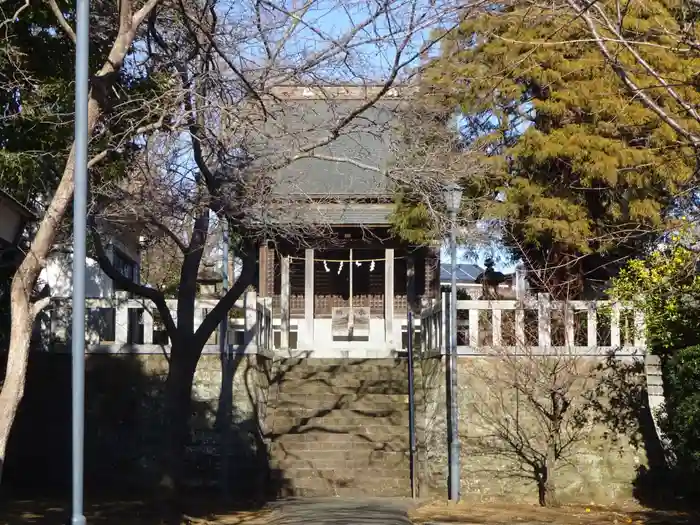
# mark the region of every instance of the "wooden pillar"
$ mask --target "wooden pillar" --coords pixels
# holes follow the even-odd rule
[[[385,251],[385,295],[384,301],[385,309],[385,341],[390,345],[394,343],[393,329],[394,307],[394,249],[388,247]]]
[[[309,349],[313,348],[314,336],[314,256],[314,249],[306,249],[305,252],[305,310],[305,317],[307,340],[307,344],[309,345]]]
[[[154,322],[152,313],[152,309],[156,309],[154,305],[153,307],[145,308],[143,312],[143,330],[144,334],[143,343],[146,344],[153,344],[153,332]]]
[[[439,257],[439,251],[432,247],[425,248],[425,279],[424,290],[423,292],[425,297],[431,299],[440,297],[440,286],[439,282],[440,278]]]
[[[128,305],[126,302],[118,301],[116,302],[115,325],[115,343],[119,345],[123,345],[127,343],[129,338],[129,312]]]
[[[596,305],[595,301],[591,301],[588,306],[587,317],[587,345],[589,349],[594,349],[598,346],[597,335],[597,312]]]
[[[611,345],[613,348],[617,348],[621,346],[620,316],[621,310],[619,301],[612,304],[611,318],[610,321],[610,331]]]
[[[264,297],[268,296],[268,263],[269,265],[267,243],[263,243],[259,248],[259,279],[258,286],[259,294]]]
[[[267,262],[267,271],[266,284],[267,288],[266,295],[269,297],[273,297],[275,293],[274,288],[275,277],[276,267],[275,268],[276,263],[275,252],[273,248],[266,244],[266,249],[265,247]]]
[[[281,319],[281,346],[284,350],[289,348],[290,330],[290,297],[291,293],[290,280],[290,259],[288,255],[283,255],[281,258],[281,295],[280,299]]]
[[[539,293],[538,296],[538,344],[541,349],[548,349],[551,345],[551,307],[549,294]]]

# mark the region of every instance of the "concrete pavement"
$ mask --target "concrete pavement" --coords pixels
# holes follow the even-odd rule
[[[269,522],[274,525],[402,525],[411,525],[407,514],[412,505],[411,500],[375,499],[356,499],[325,498],[321,499],[297,499],[283,501],[272,504],[275,511]]]

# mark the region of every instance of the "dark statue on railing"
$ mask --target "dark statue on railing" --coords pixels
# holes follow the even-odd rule
[[[501,296],[498,291],[499,286],[512,278],[494,269],[495,262],[490,258],[485,261],[486,269],[476,277],[475,281],[482,284],[482,295],[479,299],[488,300],[499,299]]]

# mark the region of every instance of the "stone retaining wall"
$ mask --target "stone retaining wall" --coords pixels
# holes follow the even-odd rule
[[[86,401],[85,460],[86,490],[122,490],[126,492],[151,487],[156,483],[156,461],[162,425],[162,392],[167,371],[166,355],[106,354],[90,354],[86,362]],[[228,457],[228,477],[232,492],[241,495],[258,493],[269,477],[269,464],[260,429],[265,413],[269,360],[255,355],[238,356],[231,365],[231,403],[230,433],[225,434],[217,421],[225,421],[226,389],[222,400],[222,375],[224,371],[220,357],[216,355],[203,355],[197,369],[193,391],[192,437],[187,456],[187,477],[190,484],[199,487],[217,485],[222,481],[223,458]],[[26,391],[9,444],[3,485],[19,490],[64,490],[70,485],[70,356],[65,354],[33,353],[30,360]]]
[[[218,490],[225,476],[233,495],[243,498],[286,495],[406,495],[409,491],[406,360],[339,360],[305,359],[277,362],[255,355],[239,356],[232,365],[232,380],[222,382],[223,367],[218,355],[204,355],[199,362],[193,392],[192,438],[187,457],[187,477],[191,485]],[[154,486],[162,416],[162,391],[167,369],[166,355],[89,355],[86,365],[86,483],[88,490],[122,490],[127,493]],[[532,477],[533,470],[493,431],[504,424],[536,451],[544,452],[542,422],[522,392],[498,386],[508,368],[498,359],[463,358],[459,364],[459,422],[462,439],[462,492],[464,499],[506,499],[537,502],[537,489]],[[607,382],[621,389],[601,396],[601,376],[578,384],[577,404],[587,397],[600,401],[599,410],[614,404],[613,410],[590,412],[591,419],[559,463],[555,478],[563,502],[618,503],[630,499],[637,470],[646,464],[644,448],[633,439],[640,436],[633,415],[637,408],[622,405],[633,402],[643,405],[645,393],[639,375],[627,373]],[[70,487],[70,355],[35,352],[31,358],[25,397],[12,434],[4,470],[3,489],[29,490],[34,496],[43,489],[64,491]],[[416,361],[418,464],[421,496],[446,492],[447,462],[444,359],[438,357]],[[227,396],[231,407],[230,433],[223,432]],[[581,370],[592,370],[600,362],[588,362]],[[545,368],[536,377],[545,378]]]
[[[538,488],[533,478],[534,470],[525,460],[546,454],[546,420],[527,395],[528,391],[543,393],[543,389],[531,382],[537,373],[538,381],[547,382],[548,366],[528,364],[529,370],[521,370],[520,388],[513,388],[513,377],[503,377],[513,372],[513,365],[500,358],[487,358],[460,358],[458,366],[459,431],[461,442],[461,495],[466,500],[487,500],[538,501]],[[576,362],[578,378],[569,385],[571,404],[568,414],[588,414],[588,423],[578,424],[570,417],[563,436],[576,436],[557,464],[555,481],[561,501],[603,504],[624,502],[632,499],[633,483],[640,467],[646,463],[644,447],[637,443],[638,429],[631,414],[640,407],[622,407],[618,393],[612,392],[601,396],[607,384],[614,384],[617,378],[607,374],[621,372],[597,370],[602,362],[589,360]],[[447,467],[447,436],[445,358],[436,357],[417,362],[423,393],[419,416],[422,494],[446,493]],[[629,389],[622,395],[637,396],[643,403],[643,376],[628,373],[635,365],[619,365],[627,368],[624,377],[635,384],[619,386]],[[588,397],[596,401],[596,408],[589,403]],[[628,432],[620,432],[623,425]],[[548,403],[541,398],[536,401]]]

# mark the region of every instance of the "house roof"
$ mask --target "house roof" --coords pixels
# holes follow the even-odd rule
[[[18,213],[27,219],[36,219],[36,214],[10,194],[6,191],[0,188],[0,200],[4,203],[11,207]]]
[[[250,153],[264,173],[282,160],[292,160],[289,164],[274,172],[272,176],[276,180],[274,194],[301,197],[307,202],[321,202],[330,203],[312,207],[323,208],[323,221],[345,224],[388,224],[389,205],[373,206],[368,202],[346,205],[346,201],[390,199],[394,192],[391,182],[383,172],[392,162],[392,142],[398,134],[396,111],[406,92],[400,88],[391,90],[382,99],[353,118],[330,143],[311,151],[307,157],[298,154],[306,147],[332,136],[337,125],[360,108],[381,87],[375,86],[338,86],[326,87],[280,86],[273,94],[272,100],[266,106],[268,117],[257,128],[265,131],[250,138]]]
[[[390,218],[395,206],[391,203],[370,202],[366,203],[348,202],[322,203],[310,203],[306,201],[296,206],[287,204],[284,208],[275,213],[276,219],[284,223],[300,224],[298,223],[312,224],[366,226],[385,226],[390,224]]]
[[[472,283],[476,283],[476,279],[484,270],[479,266],[472,264],[458,264],[456,267],[457,279],[458,283],[467,284]],[[440,264],[440,282],[447,282],[451,281],[451,264],[447,263]]]

